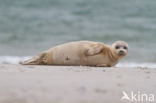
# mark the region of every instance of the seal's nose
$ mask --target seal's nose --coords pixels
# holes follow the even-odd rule
[[[124,53],[123,49],[122,51],[121,49],[119,52],[119,55],[123,55]]]

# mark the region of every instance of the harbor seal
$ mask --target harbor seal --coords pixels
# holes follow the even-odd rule
[[[94,66],[111,67],[116,65],[128,52],[128,45],[126,42],[122,41],[117,41],[110,46],[100,42],[86,41],[74,41],[76,42],[71,42],[56,46],[46,51],[35,56],[30,59],[23,62],[20,64],[27,65],[63,65],[81,66],[79,65],[86,66]]]

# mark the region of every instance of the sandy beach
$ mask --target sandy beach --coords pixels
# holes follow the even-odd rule
[[[132,91],[135,93],[140,93],[152,94],[156,95],[156,68],[138,67],[134,68],[118,67],[107,68],[101,67],[94,67],[72,66],[34,66],[30,65],[26,66],[18,65],[5,64],[1,64],[0,67],[0,103],[131,103],[127,100],[120,100],[123,95],[122,92],[124,91],[129,95]],[[147,102],[140,102],[143,103],[149,103]]]

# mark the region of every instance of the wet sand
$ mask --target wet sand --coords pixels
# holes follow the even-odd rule
[[[122,91],[126,91],[129,95],[132,91],[136,93],[139,91],[142,93],[152,94],[156,95],[156,68],[138,67],[134,68],[124,67],[114,67],[110,68],[98,67],[94,67],[72,66],[26,66],[19,65],[1,64],[0,67],[0,103],[131,103],[126,100],[120,101],[121,97],[123,96]]]

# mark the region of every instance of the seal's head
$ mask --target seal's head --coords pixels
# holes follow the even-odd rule
[[[116,54],[120,57],[125,56],[128,52],[128,44],[126,42],[122,41],[116,41],[116,42],[112,44],[112,48],[115,53]]]

